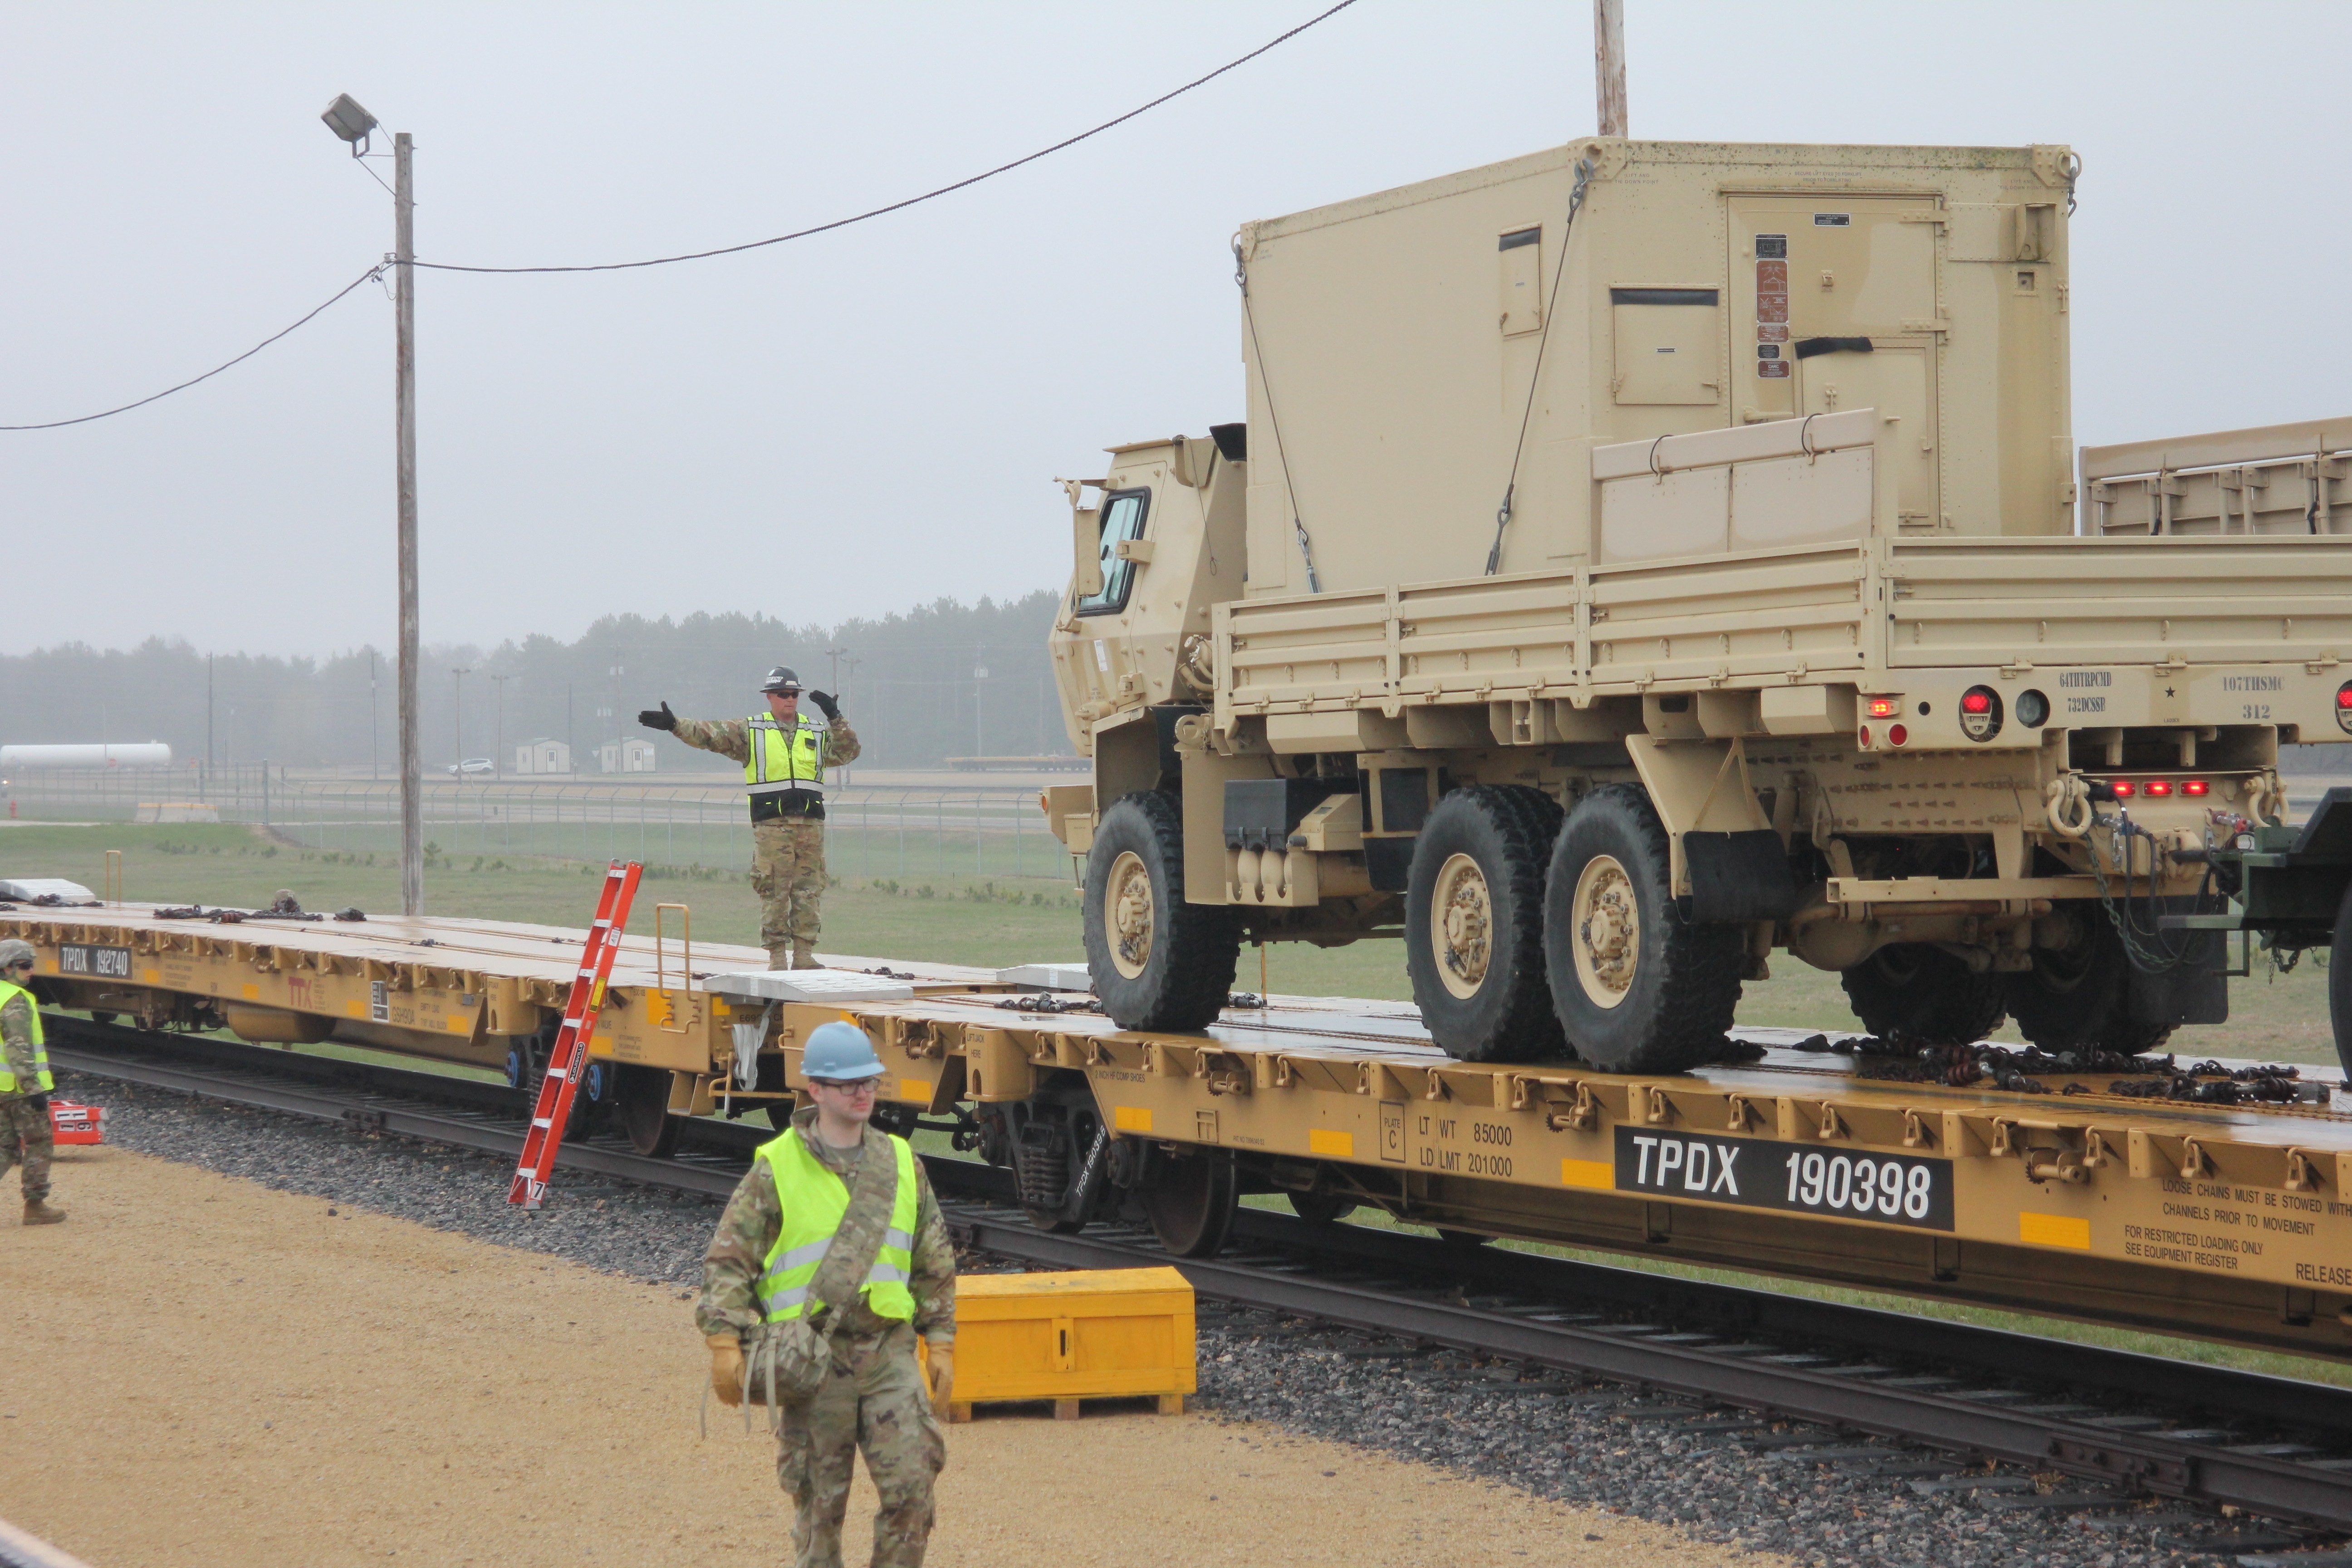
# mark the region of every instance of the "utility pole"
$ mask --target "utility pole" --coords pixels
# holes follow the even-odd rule
[[[975,758],[987,754],[982,704],[984,682],[989,676],[989,668],[984,665],[976,665],[973,671],[975,685]]]
[[[463,783],[464,749],[462,743],[462,680],[465,675],[472,672],[468,668],[452,668],[455,694],[453,704],[453,727],[457,766],[454,772],[459,782]]]
[[[1594,28],[1598,135],[1622,139],[1628,135],[1625,55],[1623,31],[1623,0],[1594,0]]]
[[[371,742],[371,782],[374,782],[379,778],[378,730],[378,699],[377,654],[371,645],[370,651]]]
[[[204,779],[208,788],[210,774],[215,765],[215,656],[208,653],[206,661],[207,670],[206,712],[206,743]],[[201,799],[209,795],[200,795]]]
[[[516,678],[513,674],[492,674],[489,678],[493,682],[497,693],[496,725],[492,760],[494,779],[502,776],[503,734],[503,687],[506,682]]]
[[[421,742],[419,732],[418,667],[421,655],[418,602],[418,534],[415,449],[413,144],[409,132],[394,135],[397,567],[399,605],[398,710],[402,819],[402,892],[404,915],[416,916],[424,913]]]

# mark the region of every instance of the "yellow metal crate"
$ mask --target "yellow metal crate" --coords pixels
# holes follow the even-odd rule
[[[1082,1398],[1155,1396],[1162,1414],[1181,1414],[1184,1397],[1197,1387],[1194,1300],[1192,1289],[1174,1268],[1118,1270],[962,1276],[958,1279],[955,1384],[950,1420],[969,1421],[973,1403],[1053,1399],[1060,1418],[1076,1418]]]

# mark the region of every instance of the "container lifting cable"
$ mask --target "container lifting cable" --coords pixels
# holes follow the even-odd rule
[[[1546,305],[1520,427],[1504,497],[1496,514],[1496,530],[1482,574],[1492,575],[1497,574],[1505,531],[1513,514],[1517,474],[1524,451],[1525,439],[1540,380],[1546,345],[1556,311],[1558,292],[1568,266],[1568,248],[1575,220],[1585,200],[1594,164],[1587,158],[1577,163],[1574,184],[1563,228],[1551,291]]]
[[[1268,417],[1277,458],[1282,468],[1286,489],[1293,515],[1294,532],[1304,563],[1309,593],[1320,594],[1319,579],[1312,554],[1311,539],[1303,523],[1286,451],[1280,435],[1270,377],[1256,332],[1246,269],[1238,236],[1232,243],[1235,264],[1234,279],[1244,301],[1245,323],[1249,335],[1252,357],[1257,368],[1260,384],[1265,387]]]
[[[483,274],[580,273],[635,269],[741,253],[823,234],[907,209],[960,191],[1067,149],[1137,118],[1253,60],[1355,5],[1357,0],[1338,0],[1337,4],[1244,54],[1136,108],[1092,128],[1008,163],[922,194],[810,227],[759,240],[702,251],[617,263],[517,267],[472,266],[413,259],[406,265],[417,269]],[[136,409],[211,379],[292,333],[368,281],[380,278],[396,263],[388,256],[321,304],[283,330],[205,374],[138,400],[87,416],[33,424],[0,425],[0,433],[50,429],[93,421]]]

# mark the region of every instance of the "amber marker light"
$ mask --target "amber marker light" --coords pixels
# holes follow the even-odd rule
[[[1901,700],[1898,696],[1870,697],[1866,700],[1866,710],[1869,717],[1885,719],[1896,716],[1901,711]],[[2352,690],[2352,683],[2347,683],[2347,690]],[[2344,700],[2340,692],[2339,701]]]
[[[2210,792],[2210,783],[2198,778],[2183,782],[2180,787],[2183,795],[2190,796],[2206,796]]]
[[[2118,798],[2128,798],[2137,793],[2137,785],[2126,780],[2116,780],[2110,783],[2110,790]]]
[[[2171,795],[2173,792],[2173,785],[2169,780],[2153,780],[2147,784],[2145,793],[2151,797],[2163,797]]]

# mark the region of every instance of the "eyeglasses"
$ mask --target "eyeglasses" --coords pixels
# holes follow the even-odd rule
[[[872,1094],[878,1091],[878,1079],[870,1078],[846,1081],[813,1079],[808,1080],[812,1088],[824,1089],[850,1095]]]

